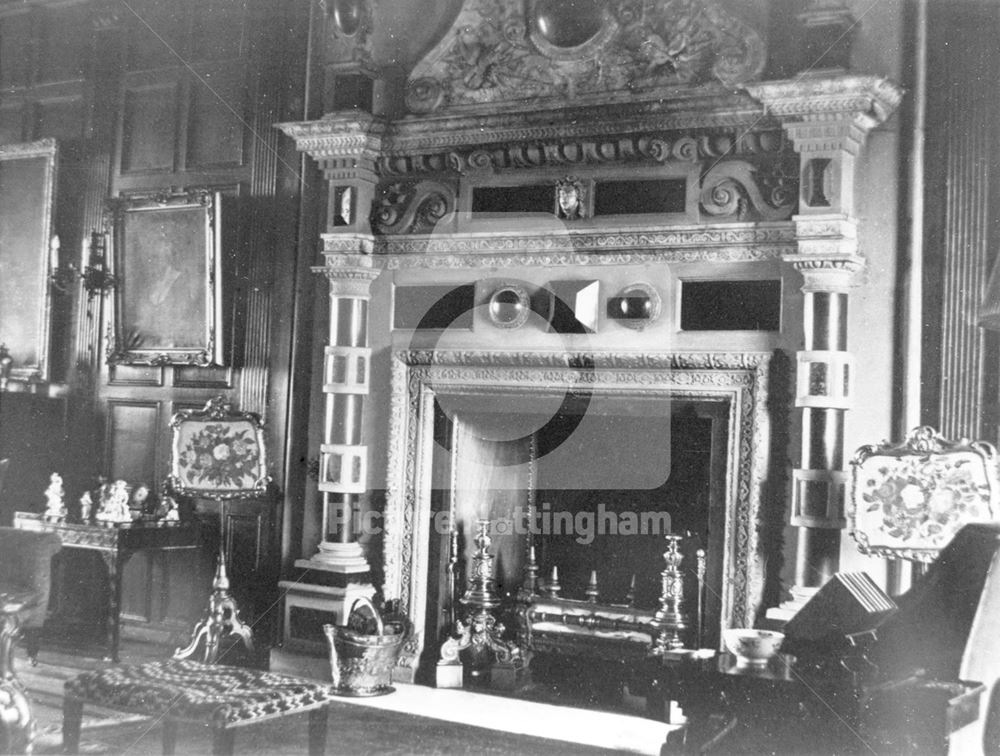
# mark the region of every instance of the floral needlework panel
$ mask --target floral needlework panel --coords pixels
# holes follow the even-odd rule
[[[179,425],[175,437],[175,473],[179,483],[183,488],[222,492],[251,490],[259,487],[266,474],[263,451],[256,426],[251,421],[211,421],[189,420]]]
[[[988,461],[974,451],[954,451],[939,454],[873,455],[857,465],[853,500],[855,533],[860,543],[873,553],[893,553],[922,560],[931,557],[948,543],[961,527],[970,522],[993,520],[997,514],[995,476],[991,475]]]

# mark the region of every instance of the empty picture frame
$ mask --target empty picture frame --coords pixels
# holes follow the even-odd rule
[[[108,348],[108,364],[222,366],[223,360],[221,241],[221,195],[205,190],[196,190],[178,194],[134,195],[109,202],[107,224],[111,230],[113,270],[117,282],[114,298],[113,326]]]
[[[49,280],[50,264],[50,241],[52,236],[57,148],[55,140],[47,139],[34,142],[0,145],[0,271],[0,343],[4,344],[13,360],[10,376],[14,380],[47,381],[51,304]]]

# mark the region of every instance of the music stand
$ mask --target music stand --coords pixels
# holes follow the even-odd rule
[[[194,628],[190,642],[174,652],[175,660],[193,657],[204,639],[203,661],[208,664],[217,663],[221,652],[221,640],[227,636],[237,636],[250,653],[254,651],[252,629],[240,619],[237,603],[231,594],[226,565],[225,537],[226,505],[230,500],[262,496],[269,490],[262,422],[256,413],[237,412],[223,396],[208,401],[203,410],[184,410],[176,413],[169,422],[173,433],[171,467],[166,487],[171,494],[218,501],[220,522],[218,558],[206,615]]]

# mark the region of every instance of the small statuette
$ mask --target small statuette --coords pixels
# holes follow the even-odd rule
[[[111,484],[104,483],[101,488],[101,497],[99,509],[95,517],[97,521],[107,524],[111,524],[131,522],[132,518],[129,508],[129,490],[127,482],[120,479]]]
[[[90,522],[93,504],[92,498],[90,492],[86,491],[79,499],[80,511],[80,520],[85,524]]]
[[[46,510],[44,514],[46,519],[60,521],[66,517],[67,512],[64,501],[65,495],[63,484],[63,480],[60,474],[53,472],[50,477],[50,483],[44,494],[46,498]]]

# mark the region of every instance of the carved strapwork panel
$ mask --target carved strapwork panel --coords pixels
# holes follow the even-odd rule
[[[592,1],[571,4],[540,0],[512,3],[501,0],[473,0],[465,4],[448,33],[413,71],[406,90],[406,105],[411,113],[427,113],[453,106],[545,99],[573,100],[678,85],[695,85],[715,80],[732,87],[756,79],[764,69],[767,47],[756,30],[720,3],[709,0],[618,0],[608,3]]]
[[[456,187],[452,184],[437,181],[405,182],[400,181],[381,186],[380,194],[373,209],[372,227],[379,234],[429,233],[433,231],[438,222],[454,212],[456,204]]]

